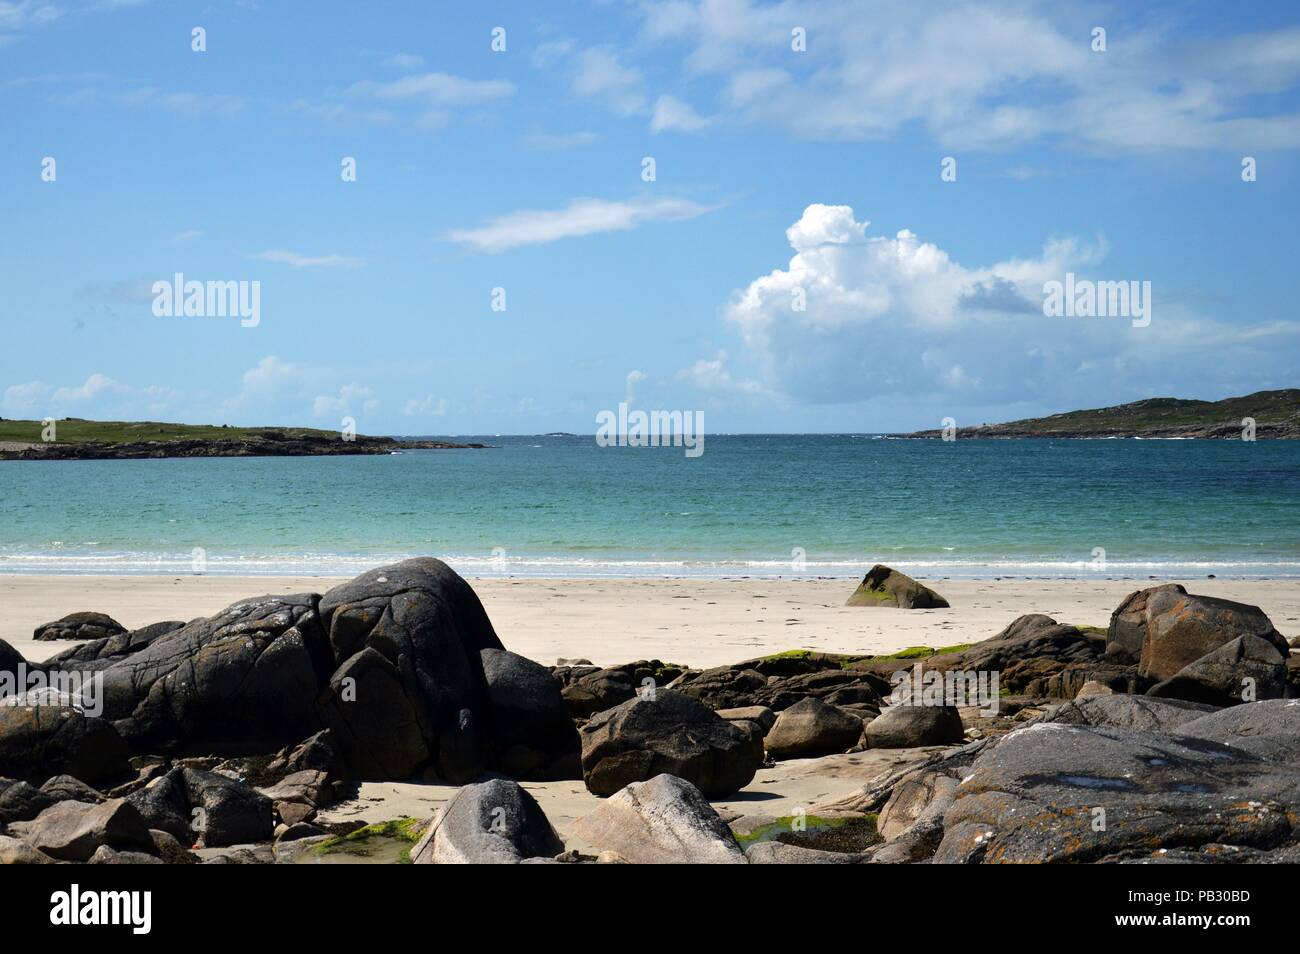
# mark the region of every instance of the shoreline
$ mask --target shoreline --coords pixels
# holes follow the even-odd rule
[[[921,577],[951,601],[951,609],[903,610],[844,606],[860,576],[773,578],[552,578],[467,576],[506,648],[548,666],[560,658],[585,658],[600,666],[653,658],[694,667],[718,666],[790,649],[862,654],[888,654],[913,646],[950,646],[988,639],[1024,613],[1042,613],[1066,623],[1106,628],[1112,612],[1130,592],[1161,582],[1182,582],[1190,592],[1260,606],[1287,638],[1300,635],[1300,586],[1295,579],[1209,579],[1190,577],[1115,579],[1013,579],[961,580]],[[0,635],[26,657],[38,662],[73,644],[66,641],[32,641],[35,627],[77,610],[105,612],[130,629],[167,619],[186,620],[209,615],[239,600],[261,595],[324,591],[349,578],[341,576],[98,576],[0,574]]]

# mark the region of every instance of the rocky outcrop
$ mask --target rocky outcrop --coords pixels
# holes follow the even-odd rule
[[[1287,693],[1286,654],[1278,650],[1274,643],[1254,635],[1244,635],[1224,644],[1185,666],[1172,676],[1147,690],[1150,696],[1176,698],[1221,705],[1280,698]]]
[[[1284,660],[1289,650],[1283,637],[1277,632],[1269,618],[1257,607],[1217,598],[1192,595],[1177,587],[1166,587],[1148,593],[1142,614],[1145,630],[1139,666],[1140,675],[1154,681],[1169,680],[1185,667],[1222,646],[1242,636],[1254,636],[1272,643]]]
[[[416,864],[510,864],[538,858],[549,859],[565,850],[563,844],[543,812],[531,795],[513,781],[496,779],[483,783],[463,786],[452,796],[434,819],[410,855]]]
[[[1155,849],[1222,843],[1265,849],[1280,847],[1295,840],[1292,822],[1300,805],[1300,769],[1286,764],[1263,761],[1242,750],[1201,739],[1107,727],[1042,723],[1009,734],[975,761],[944,818],[944,836],[933,858],[935,863],[1006,862],[1086,862],[1150,856]]]
[[[885,565],[876,564],[866,575],[855,591],[845,603],[850,606],[893,607],[907,609],[948,608],[950,603],[935,591],[911,578]]]
[[[483,767],[491,699],[479,652],[502,648],[472,588],[439,560],[417,559],[374,570],[323,595],[267,596],[241,601],[212,616],[178,627],[163,623],[147,633],[117,635],[64,655],[54,665],[70,668],[98,664],[104,680],[104,714],[136,752],[199,751],[210,754],[253,754],[276,750],[328,726],[354,775],[402,779],[425,767],[451,782],[475,778]],[[494,725],[504,731],[519,723],[504,717]],[[0,733],[0,773],[5,741]]]
[[[92,671],[106,667],[148,646],[155,640],[185,626],[182,621],[162,621],[134,630],[99,639],[64,650],[48,659],[47,664],[58,667]]]
[[[841,707],[852,706],[875,711],[891,690],[889,678],[870,668],[866,662],[856,669],[857,662],[870,657],[852,657],[794,651],[700,671],[689,671],[671,684],[671,688],[698,699],[715,710],[759,706],[779,712],[806,698],[815,698],[827,704]]]
[[[685,672],[681,667],[666,664],[659,660],[639,660],[625,665],[605,668],[588,665],[568,665],[556,667],[552,674],[562,685],[562,695],[570,715],[576,719],[586,719],[597,713],[614,707],[633,698],[640,691],[650,687],[666,687]]]
[[[592,812],[574,823],[573,832],[598,850],[615,852],[631,863],[668,864],[744,864],[745,858],[730,829],[713,808],[700,790],[684,779],[668,774],[660,774],[648,780],[627,785]]]
[[[268,429],[256,436],[220,439],[187,439],[110,443],[94,442],[72,443],[34,442],[9,448],[0,447],[0,459],[37,460],[95,460],[227,457],[375,455],[391,454],[410,449],[480,449],[487,446],[480,443],[459,444],[440,441],[401,441],[391,438],[356,435],[354,439],[344,440],[341,434],[296,434]]]
[[[125,633],[126,629],[115,620],[103,613],[85,611],[72,613],[52,622],[36,627],[33,634],[33,639],[42,641],[65,640],[98,640]]]
[[[581,730],[583,777],[589,792],[608,797],[633,782],[644,781],[665,773],[687,780],[713,799],[730,795],[750,782],[762,759],[750,735],[724,719],[698,701],[673,690],[659,690],[596,715]]]

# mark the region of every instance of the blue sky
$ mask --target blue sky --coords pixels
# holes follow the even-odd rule
[[[362,432],[436,434],[594,432],[596,412],[618,405],[704,411],[707,431],[877,431],[998,420],[1165,395],[1209,398],[1300,384],[1295,223],[1300,216],[1300,14],[1292,4],[847,3],[619,2],[545,4],[0,1],[0,103],[4,124],[0,322],[0,414],[335,426],[351,415]],[[1068,272],[1094,280],[1151,281],[1153,321],[1045,318],[1041,285]],[[152,285],[179,272],[191,281],[260,281],[261,321],[154,316]],[[357,182],[341,181],[342,158],[356,158]],[[192,51],[192,28],[206,30],[206,52]],[[956,181],[940,179],[943,158],[956,159]],[[1257,181],[1241,181],[1245,156],[1256,160]],[[505,288],[506,311],[491,310],[493,288]],[[505,28],[505,51],[491,49],[493,27]],[[42,181],[44,158],[55,159],[55,181]],[[643,181],[643,158],[655,159],[655,181]],[[803,28],[807,49],[792,50],[793,29]],[[1092,49],[1096,26],[1105,28],[1106,50]]]

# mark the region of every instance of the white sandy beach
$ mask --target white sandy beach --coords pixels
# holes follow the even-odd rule
[[[762,579],[538,579],[471,578],[503,643],[509,649],[550,666],[559,658],[585,658],[600,666],[650,658],[697,667],[718,665],[792,648],[851,653],[889,653],[914,645],[944,646],[987,639],[1023,613],[1044,613],[1064,622],[1106,627],[1111,613],[1126,594],[1156,582],[1147,580],[926,580],[953,604],[946,610],[902,610],[843,606],[858,582],[856,578]],[[321,592],[344,580],[330,577],[120,576],[64,576],[0,575],[0,636],[33,661],[46,658],[69,644],[32,641],[34,628],[76,610],[104,611],[129,629],[166,619],[186,620],[210,614],[242,598],[269,593]],[[1261,606],[1286,636],[1300,635],[1300,580],[1183,579],[1190,591]]]

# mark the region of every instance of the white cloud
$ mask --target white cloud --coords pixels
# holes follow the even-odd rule
[[[320,256],[309,256],[286,250],[267,250],[262,252],[250,254],[248,258],[261,261],[289,265],[295,268],[337,268],[352,269],[362,267],[366,264],[363,259],[336,254]]]
[[[641,42],[680,55],[680,66],[696,90],[709,86],[728,122],[770,125],[810,139],[869,139],[893,135],[912,123],[922,125],[942,145],[971,150],[1050,140],[1106,152],[1226,147],[1300,147],[1300,117],[1285,103],[1257,102],[1259,97],[1295,89],[1300,77],[1300,27],[1197,39],[1162,24],[1111,16],[1107,52],[1092,52],[1092,24],[1071,7],[1042,0],[1016,0],[993,7],[950,1],[881,0],[866,17],[856,5],[824,0],[757,5],[745,0],[647,0],[642,5]],[[796,23],[807,30],[807,52],[792,52],[790,30]]]
[[[688,131],[696,131],[705,127],[709,122],[697,113],[690,105],[670,95],[661,95],[656,102],[650,128],[656,132],[671,130]]]
[[[515,88],[511,82],[504,80],[475,80],[440,72],[409,75],[390,82],[363,81],[353,84],[345,93],[346,97],[387,101],[415,100],[437,107],[473,105],[499,100],[513,95]]]
[[[635,398],[635,391],[636,385],[645,380],[647,376],[644,372],[634,369],[627,374],[625,378],[625,389],[626,399],[630,404]]]
[[[499,253],[515,247],[547,243],[561,239],[631,229],[646,222],[686,220],[708,212],[712,208],[685,199],[669,198],[638,198],[622,201],[583,198],[574,200],[560,210],[521,210],[498,217],[477,228],[454,230],[447,237],[472,251],[482,253]]]
[[[1294,376],[1293,356],[1300,347],[1300,321],[1229,324],[1193,314],[1154,282],[1152,325],[1140,329],[1124,318],[1076,319],[1044,317],[1042,284],[1073,270],[1079,277],[1131,281],[1147,276],[1097,273],[1106,251],[1105,242],[1090,247],[1070,238],[1048,240],[1038,256],[971,268],[954,261],[944,250],[904,229],[891,236],[873,236],[848,206],[813,205],[786,232],[794,253],[787,265],[755,279],[734,294],[723,310],[724,322],[741,338],[741,362],[753,374],[738,378],[724,353],[680,371],[677,378],[705,390],[770,394],[812,405],[862,402],[941,400],[992,407],[1035,393],[1048,405],[1098,406],[1118,394],[1185,394],[1190,374],[1201,391],[1211,386],[1230,394],[1244,382],[1285,381]]]
[[[424,65],[424,58],[418,55],[407,53],[395,53],[387,56],[381,61],[381,65],[388,68],[403,70],[413,70],[418,69]]]
[[[185,242],[195,240],[203,236],[203,231],[196,229],[190,229],[178,233],[172,237],[172,242]]]
[[[756,381],[735,378],[725,366],[727,358],[726,351],[719,351],[713,359],[699,359],[692,365],[677,372],[676,379],[703,391],[755,395],[762,393],[765,389]]]
[[[241,379],[244,393],[255,392],[263,392],[276,389],[284,384],[297,379],[301,369],[297,365],[283,361],[274,355],[261,358],[257,365],[244,372]]]
[[[314,417],[326,417],[339,415],[356,416],[362,413],[373,414],[379,409],[380,403],[371,388],[354,383],[341,386],[336,395],[319,395],[314,399],[312,411]]]
[[[572,81],[573,92],[581,96],[604,101],[619,113],[632,114],[645,108],[646,100],[640,72],[623,64],[616,53],[606,48],[592,48],[581,51],[575,59],[575,69]]]
[[[81,384],[55,387],[40,381],[25,382],[7,387],[0,398],[0,408],[8,416],[54,417],[92,413],[101,418],[131,418],[166,412],[181,395],[171,388],[155,385],[139,387],[126,384],[94,371]]]
[[[525,139],[525,144],[528,148],[540,151],[562,150],[582,147],[593,144],[599,139],[598,134],[588,131],[577,131],[579,132],[554,134],[539,132],[530,133]]]

